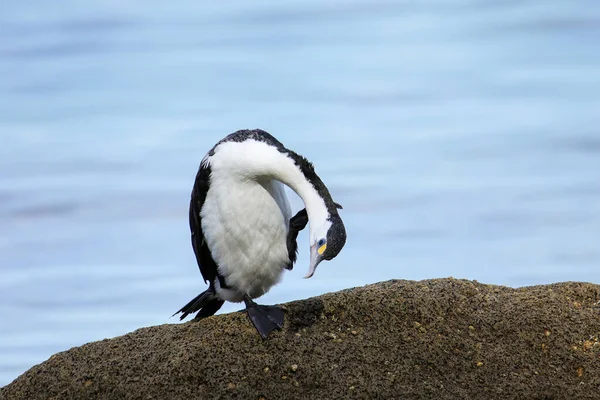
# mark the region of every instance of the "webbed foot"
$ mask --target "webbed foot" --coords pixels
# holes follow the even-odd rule
[[[245,301],[247,314],[253,324],[263,339],[266,339],[269,334],[274,330],[283,328],[284,320],[284,312],[281,308],[274,306],[265,306],[257,304],[248,298],[243,301]]]

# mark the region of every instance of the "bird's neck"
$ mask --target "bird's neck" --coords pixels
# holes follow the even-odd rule
[[[303,201],[308,215],[309,221],[311,221],[311,227],[316,223],[320,221],[325,221],[328,217],[329,213],[327,209],[325,201],[321,194],[316,190],[312,183],[308,181],[297,166],[293,166],[292,168],[281,170],[277,177],[275,175],[275,179],[283,183],[292,189]]]
[[[331,202],[330,195],[316,174],[312,177],[313,183],[309,180],[303,171],[301,164],[307,161],[294,153],[284,153],[273,147],[261,142],[249,140],[242,143],[222,143],[212,159],[213,173],[220,170],[228,174],[232,173],[242,179],[258,181],[265,179],[279,181],[291,188],[303,200],[311,225],[326,221],[329,214],[324,196]],[[318,191],[315,186],[315,181],[318,181],[318,186],[322,189]]]

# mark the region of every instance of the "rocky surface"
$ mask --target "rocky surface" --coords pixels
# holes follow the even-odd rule
[[[0,391],[0,399],[298,399],[377,399],[600,399],[600,286],[586,283],[564,283],[515,289],[452,279],[423,281],[389,281],[286,304],[286,327],[263,341],[242,313],[219,315],[202,321],[144,328],[123,336],[84,345],[55,355],[45,362],[32,368]]]

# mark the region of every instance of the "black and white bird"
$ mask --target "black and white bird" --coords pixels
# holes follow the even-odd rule
[[[337,209],[342,207],[334,202],[327,188],[316,173],[312,164],[304,157],[290,150],[268,133],[259,129],[238,131],[229,135],[217,143],[202,160],[192,190],[189,214],[192,244],[202,276],[209,285],[208,289],[196,297],[178,311],[183,319],[191,313],[198,312],[195,319],[205,318],[217,312],[225,302],[245,302],[247,315],[264,339],[272,330],[283,327],[284,313],[279,307],[258,305],[253,300],[268,292],[281,278],[284,270],[291,270],[296,260],[298,234],[309,222],[310,265],[306,278],[310,278],[322,260],[330,260],[337,256],[346,242],[346,231]],[[293,216],[284,187],[285,184],[301,197],[306,207]]]

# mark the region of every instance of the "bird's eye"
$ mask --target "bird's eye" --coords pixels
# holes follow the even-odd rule
[[[321,239],[317,242],[318,246],[321,246],[325,244],[326,243],[326,239],[323,238]]]

